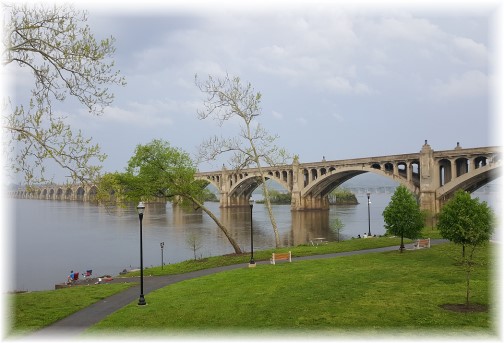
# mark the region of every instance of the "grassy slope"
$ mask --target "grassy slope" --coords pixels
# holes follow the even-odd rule
[[[178,283],[147,295],[148,306],[140,307],[132,303],[92,328],[91,332],[103,333],[109,330],[133,330],[137,332],[181,331],[224,330],[278,330],[355,332],[384,331],[407,332],[411,329],[426,331],[439,330],[444,335],[463,333],[493,333],[491,312],[463,314],[443,310],[439,306],[446,303],[463,303],[465,299],[465,274],[455,263],[455,258],[460,252],[460,248],[448,243],[417,251],[379,253],[323,260],[303,261],[274,265],[261,265],[251,269],[245,268]],[[474,272],[472,279],[472,302],[493,305],[488,254],[489,249],[483,249],[480,259],[481,266]]]
[[[11,326],[11,333],[26,333],[46,326],[63,318],[100,300],[126,289],[134,284],[105,284],[101,285],[82,286],[48,291],[40,291],[16,294],[8,294],[7,299],[9,306],[7,317],[8,322]]]
[[[400,244],[400,238],[396,238],[380,237],[381,238],[363,239],[356,239],[340,242],[332,242],[318,246],[306,245],[302,245],[295,247],[290,247],[260,251],[254,251],[254,259],[257,261],[270,260],[272,252],[284,252],[291,251],[293,257],[327,254],[331,253],[370,249],[375,248],[398,245]],[[230,255],[210,257],[198,260],[189,260],[174,264],[166,265],[162,270],[160,266],[147,269],[143,275],[169,275],[178,274],[221,266],[244,263],[248,263],[250,259],[250,253],[246,253],[241,255]],[[123,275],[126,276],[139,276],[140,272],[136,271]],[[405,239],[405,245],[412,241]]]

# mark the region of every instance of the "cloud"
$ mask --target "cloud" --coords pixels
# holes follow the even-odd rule
[[[281,113],[273,110],[272,113],[271,111],[273,117],[277,119],[283,119],[284,117],[285,116]]]
[[[473,97],[480,96],[487,93],[489,84],[489,81],[486,74],[476,70],[472,70],[452,77],[446,81],[437,80],[436,84],[431,89],[434,94],[439,97],[451,98],[456,97]]]
[[[485,65],[488,61],[488,52],[486,46],[473,40],[469,38],[457,36],[453,38],[453,44],[456,53],[459,59],[466,60],[466,63],[473,63],[477,65]]]
[[[299,117],[295,119],[296,122],[302,125],[306,125],[308,122],[305,118],[301,117]]]
[[[363,83],[359,82],[353,82],[353,83],[349,80],[342,77],[336,76],[334,77],[330,77],[325,80],[323,84],[326,89],[342,94],[370,94],[374,92],[370,87]]]
[[[173,127],[176,123],[182,120],[184,116],[191,117],[195,116],[197,106],[200,106],[196,102],[184,101],[179,102],[169,99],[150,101],[144,103],[136,101],[132,101],[121,105],[108,106],[104,111],[104,114],[91,120],[89,114],[83,110],[75,115],[68,118],[71,124],[81,128],[86,128],[106,125],[109,127],[131,127],[161,130],[165,128]]]
[[[116,124],[125,124],[137,127],[150,128],[173,125],[173,120],[167,112],[162,110],[163,106],[158,106],[155,104],[150,104],[130,103],[128,108],[110,107],[105,110],[103,121]]]
[[[337,122],[344,122],[345,120],[345,118],[341,115],[337,113],[333,113],[331,116],[336,119]]]

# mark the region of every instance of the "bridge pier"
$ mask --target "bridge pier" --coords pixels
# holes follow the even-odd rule
[[[440,179],[440,168],[437,168],[433,154],[434,152],[426,140],[420,152],[420,168],[419,172],[420,176],[419,189],[419,201],[420,209],[426,213],[425,225],[431,227],[435,227],[435,216],[439,211],[439,204],[436,195],[436,190],[438,187],[438,179]]]
[[[439,202],[436,198],[436,192],[422,192],[419,197],[420,209],[426,213],[425,222],[426,227],[435,227],[437,224],[436,218],[436,214],[440,212],[440,206]]]
[[[231,196],[226,192],[221,192],[220,197],[220,207],[222,208],[243,207],[247,207],[251,204],[249,204],[249,200],[250,196],[243,195],[235,196]]]
[[[311,197],[307,196],[302,198],[299,191],[297,194],[292,193],[291,207],[291,211],[327,210],[329,210],[329,201],[328,196],[321,196]]]

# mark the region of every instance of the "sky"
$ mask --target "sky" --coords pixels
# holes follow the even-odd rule
[[[98,118],[72,103],[58,104],[58,110],[68,114],[69,123],[97,143],[108,156],[103,165],[103,172],[123,171],[136,146],[161,138],[193,155],[202,141],[214,135],[237,136],[239,121],[230,121],[221,127],[210,119],[199,120],[195,112],[202,107],[204,96],[194,84],[194,75],[203,80],[210,75],[217,77],[225,75],[238,76],[262,94],[260,123],[272,134],[278,135],[277,145],[298,156],[301,162],[355,158],[419,152],[426,139],[434,150],[452,150],[459,141],[463,148],[503,145],[500,133],[502,107],[496,94],[501,90],[502,75],[498,61],[503,59],[497,41],[502,38],[497,18],[503,18],[501,1],[455,2],[387,2],[371,6],[369,2],[315,1],[259,1],[252,5],[237,5],[232,2],[173,1],[170,5],[159,6],[151,2],[133,2],[98,5],[97,1],[82,2],[79,6],[89,12],[88,23],[97,38],[116,37],[115,63],[127,80],[126,87],[113,87],[115,102]],[[24,71],[9,67],[9,90],[21,97],[29,92],[30,76]],[[219,170],[229,155],[220,160],[199,165],[200,171]],[[55,182],[64,182],[64,171],[54,169]]]

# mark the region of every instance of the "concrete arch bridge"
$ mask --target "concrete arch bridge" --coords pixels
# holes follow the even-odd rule
[[[502,147],[483,147],[464,149],[458,144],[453,150],[434,151],[426,141],[420,151],[415,153],[353,159],[300,163],[296,157],[291,165],[268,166],[262,168],[267,178],[275,181],[292,194],[291,210],[295,211],[310,210],[329,210],[328,193],[346,181],[358,175],[369,172],[391,179],[405,186],[416,195],[422,208],[433,215],[439,212],[442,206],[457,190],[461,189],[472,192],[500,176],[502,151]],[[220,207],[247,206],[252,193],[262,182],[258,168],[245,169],[238,171],[228,170],[224,167],[219,171],[197,173],[196,178],[205,180],[214,185],[220,192]]]

